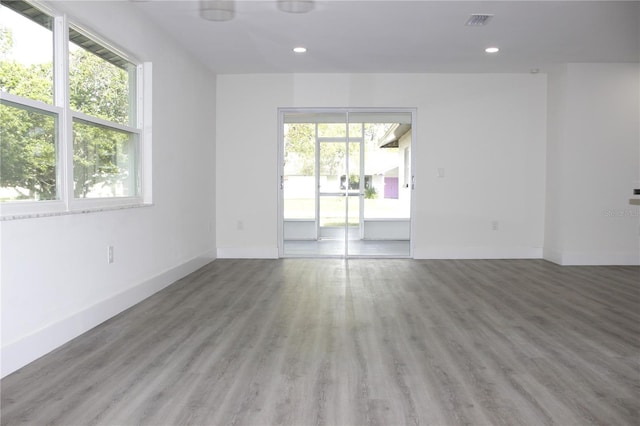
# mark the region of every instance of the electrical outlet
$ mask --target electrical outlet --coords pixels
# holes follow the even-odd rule
[[[498,231],[499,229],[499,222],[496,220],[495,220],[491,222],[491,227],[493,231]]]
[[[114,247],[110,245],[108,247],[107,253],[108,251],[108,264],[110,264],[114,263]]]
[[[242,229],[243,231],[244,227],[243,221],[239,220],[237,222],[237,230],[241,231]]]

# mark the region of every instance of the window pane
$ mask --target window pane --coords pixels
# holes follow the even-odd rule
[[[33,14],[33,19],[28,18],[3,5],[0,8],[0,90],[19,96],[52,104],[53,100],[53,19],[32,7],[21,2],[17,2],[28,8],[23,12]]]
[[[350,123],[349,126],[349,137],[352,138],[358,138],[363,137],[363,125],[360,123]]]
[[[318,123],[318,136],[322,138],[323,137],[346,138],[346,131],[347,127],[346,123]]]
[[[0,105],[0,169],[0,201],[29,200],[53,200],[57,198],[56,183],[56,138],[57,116],[3,101]]]
[[[74,30],[70,28],[69,56],[69,69],[70,103],[71,108],[82,113],[114,122],[120,124],[135,126],[135,66],[127,61]]]
[[[77,120],[73,122],[74,143],[74,194],[76,198],[123,197],[138,196],[137,162],[138,150],[137,135],[83,121]]]

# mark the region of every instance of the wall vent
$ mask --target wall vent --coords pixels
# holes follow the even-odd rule
[[[471,27],[483,26],[487,24],[491,19],[494,16],[490,14],[472,14],[466,22],[465,26],[473,26]]]

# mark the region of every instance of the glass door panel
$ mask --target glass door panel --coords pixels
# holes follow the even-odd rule
[[[403,115],[397,114],[387,117],[383,115],[377,117],[370,115],[366,118],[371,121],[364,124],[364,171],[365,185],[363,197],[363,228],[362,237],[364,249],[358,254],[365,255],[396,256],[410,256],[410,230],[411,182],[410,160],[411,134],[411,114],[407,113]]]
[[[361,232],[361,200],[364,193],[364,185],[361,165],[362,125],[358,124],[354,125],[350,124],[349,128],[348,157],[348,180],[345,175],[345,181],[348,181],[347,188],[347,229],[346,233],[347,237],[347,254],[357,254],[359,244],[362,237]]]
[[[348,215],[347,220],[348,224],[346,233],[347,237],[347,255],[358,255],[360,250],[361,241],[360,212],[361,197],[356,193],[352,193],[347,197],[348,209]]]
[[[328,251],[335,255],[344,255],[344,249],[346,230],[346,189],[344,185],[344,176],[347,169],[347,148],[345,143],[340,141],[342,137],[335,135],[346,134],[346,123],[339,124],[325,124],[323,131],[326,141],[318,137],[318,160],[319,168],[318,181],[319,191],[318,202],[319,206],[318,211],[318,238],[322,243],[324,252]],[[318,125],[318,135],[322,134]]]
[[[324,256],[379,256],[410,257],[411,161],[412,114],[408,112],[370,112],[333,113],[319,112],[293,112],[284,114],[284,172],[282,178],[284,223],[283,250],[284,255]]]
[[[343,195],[335,196],[321,195],[319,199],[319,234],[318,243],[319,254],[326,255],[343,256],[345,251],[345,219],[346,197]]]
[[[283,198],[283,226],[284,240],[289,241],[304,242],[317,241],[316,201],[316,182],[315,123],[284,123],[284,172],[281,178],[281,182]],[[283,249],[284,255],[292,255],[299,254],[298,250],[303,246],[298,243],[285,244]]]

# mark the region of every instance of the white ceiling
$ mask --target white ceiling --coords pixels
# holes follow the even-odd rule
[[[156,0],[143,2],[139,0],[131,5],[157,24],[216,73],[265,73],[298,72],[302,73],[369,72],[525,72],[537,67],[542,72],[552,64],[567,62],[640,62],[640,1],[399,1],[395,0],[317,1],[313,10],[305,14],[286,13],[279,10],[275,1],[236,0],[236,17],[226,22],[207,21],[199,17],[199,2],[190,0],[174,1]],[[472,13],[494,14],[493,19],[484,27],[469,27],[464,24]],[[496,45],[502,50],[496,55],[487,55],[483,49]],[[307,46],[308,52],[303,55],[293,53],[292,48],[299,45]]]

